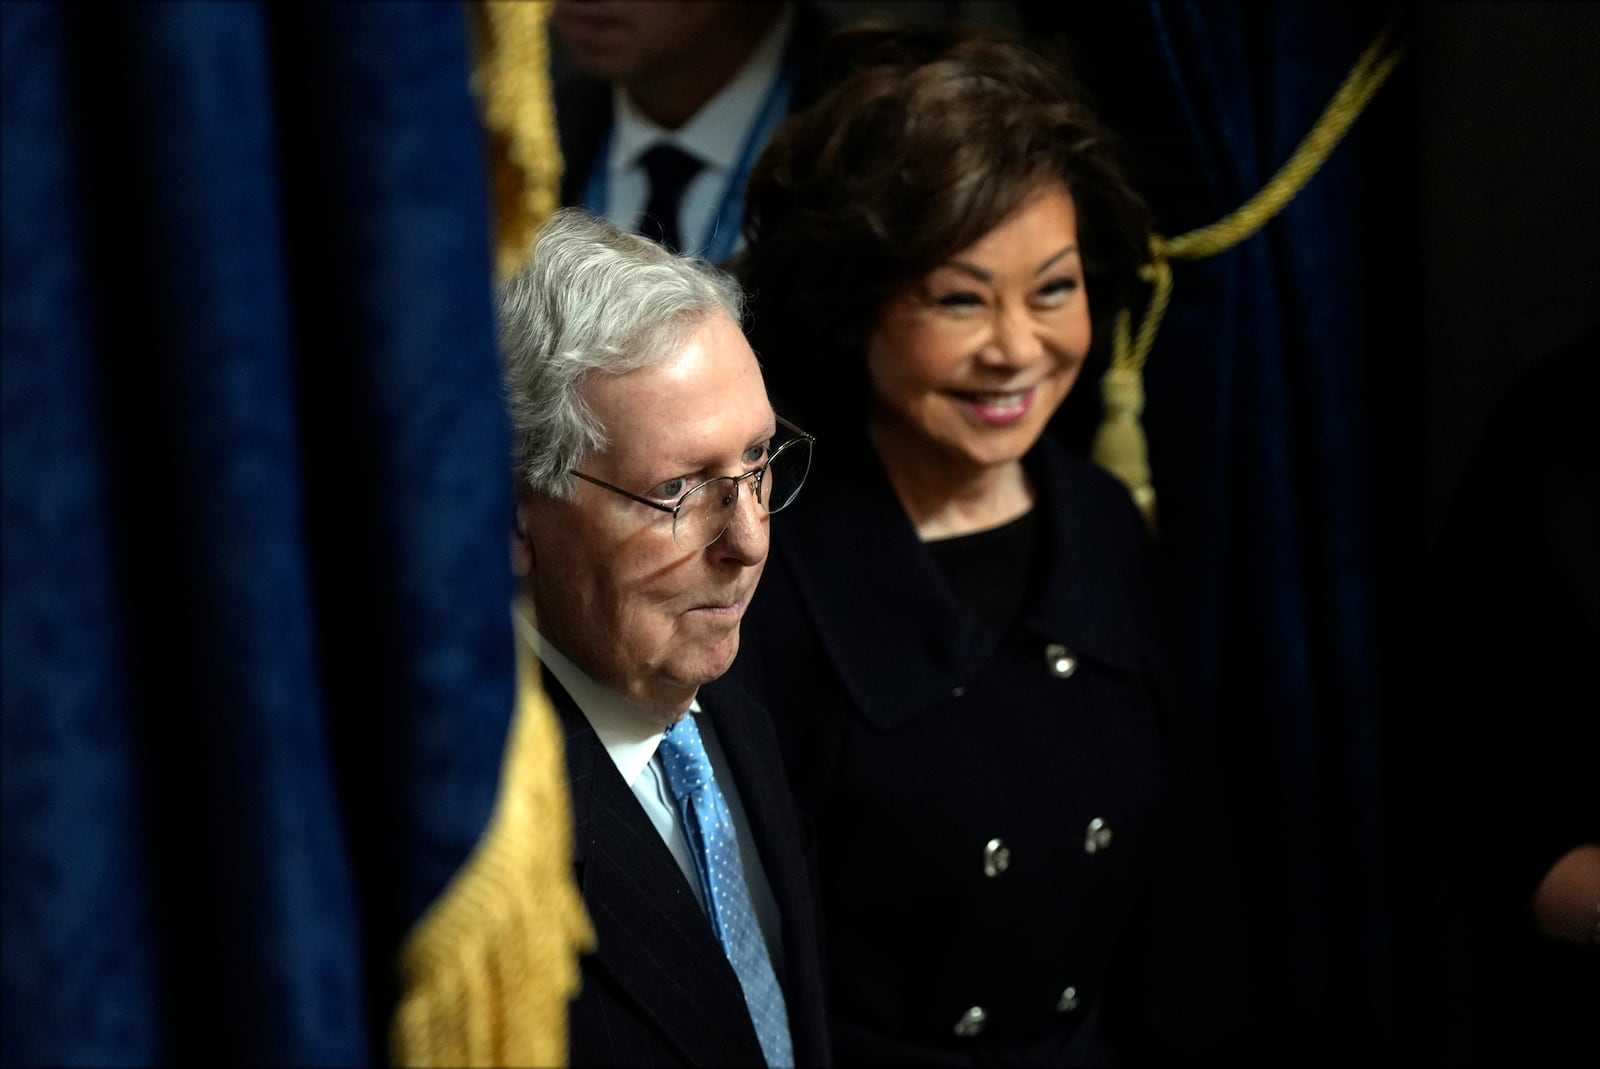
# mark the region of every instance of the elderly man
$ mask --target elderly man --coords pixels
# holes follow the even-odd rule
[[[794,500],[809,469],[811,438],[775,417],[757,362],[740,329],[741,298],[735,283],[717,271],[571,208],[545,225],[531,263],[498,291],[499,328],[515,436],[518,491],[513,558],[526,597],[518,608],[523,639],[537,648],[547,691],[563,722],[575,831],[575,876],[598,939],[570,1014],[571,1064],[793,1065],[826,1062],[817,935],[798,826],[767,713],[743,694],[715,684],[738,652],[741,620],[767,560],[770,515]]]

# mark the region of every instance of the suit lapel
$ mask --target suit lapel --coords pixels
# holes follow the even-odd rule
[[[560,198],[563,205],[582,205],[585,188],[594,166],[606,162],[597,158],[608,141],[613,123],[610,89],[606,83],[572,70],[557,78],[552,88],[559,143],[565,163],[561,180]]]
[[[712,719],[717,740],[724,753],[764,866],[775,884],[772,866],[775,859],[768,857],[770,844],[776,843],[769,783],[774,765],[767,762],[778,760],[778,751],[761,746],[761,737],[749,731],[748,719],[753,712],[744,706],[744,692],[728,684],[712,684],[700,689],[701,715]]]
[[[822,976],[809,875],[804,854],[805,848],[793,807],[777,741],[762,708],[732,681],[725,679],[701,688],[700,699],[704,714],[713,717],[715,731],[731,773],[781,917],[785,963],[782,980],[789,1011],[791,1038],[800,1065],[826,1061],[827,1047],[821,992]]]
[[[920,541],[875,454],[862,436],[857,446],[839,442],[827,458],[817,454],[805,491],[784,514],[784,538],[774,538],[769,564],[786,570],[851,698],[865,720],[880,730],[895,730],[947,696],[955,686],[967,683],[991,654],[1002,636],[957,597]],[[833,550],[840,516],[849,516],[853,535],[874,551],[844,555]],[[918,620],[918,627],[905,627],[904,620]]]
[[[565,727],[569,779],[574,813],[576,880],[597,935],[596,951],[585,962],[586,968],[606,973],[689,1062],[698,1064],[739,1063],[760,1050],[735,974],[671,854],[580,711],[547,671],[544,682]]]

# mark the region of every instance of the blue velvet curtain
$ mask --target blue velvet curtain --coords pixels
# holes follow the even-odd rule
[[[1320,172],[1263,232],[1211,260],[1174,262],[1174,297],[1147,366],[1147,426],[1160,516],[1160,543],[1171,580],[1194,712],[1203,719],[1224,801],[1222,836],[1238,858],[1246,923],[1241,947],[1256,983],[1239,994],[1267,1056],[1297,1062],[1367,1060],[1391,1047],[1393,1024],[1383,768],[1383,709],[1394,673],[1391,597],[1420,538],[1422,374],[1417,327],[1414,92],[1404,62]],[[1032,33],[1061,36],[1106,119],[1119,133],[1163,235],[1175,236],[1225,217],[1269,181],[1312,126],[1357,58],[1395,14],[1398,40],[1408,35],[1404,13],[1384,4],[1276,4],[1150,0],[1118,5],[1018,5]]]
[[[507,445],[493,336],[483,150],[469,86],[468,30],[458,4],[5,4],[0,10],[3,120],[3,807],[4,1064],[150,1064],[192,1060],[327,1065],[381,1062],[399,939],[469,852],[488,814],[514,695],[506,549]]]
[[[0,5],[3,214],[3,619],[0,624],[4,1063],[139,1064],[207,1058],[253,1063],[348,1064],[380,1060],[398,938],[466,855],[488,811],[512,699],[505,544],[506,446],[493,344],[481,145],[468,88],[468,35],[458,5],[10,4]],[[1243,867],[1250,1008],[1267,1050],[1295,1062],[1365,1060],[1386,1047],[1392,1027],[1380,770],[1392,624],[1385,593],[1402,578],[1420,522],[1415,251],[1407,71],[1404,65],[1314,181],[1264,232],[1218,258],[1176,264],[1174,300],[1147,368],[1148,427],[1167,558],[1194,695],[1226,794],[1225,835]],[[1017,5],[1032,33],[1063,33],[1169,236],[1221,218],[1271,178],[1390,11],[1381,4],[1138,3]]]

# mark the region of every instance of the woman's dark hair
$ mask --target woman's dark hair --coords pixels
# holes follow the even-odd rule
[[[874,21],[847,28],[829,40],[821,98],[783,123],[756,164],[746,190],[745,249],[735,266],[750,296],[752,340],[777,401],[818,426],[858,426],[868,400],[863,346],[883,305],[1002,222],[1043,182],[1063,181],[1075,200],[1080,245],[1098,338],[1113,312],[1127,304],[1146,253],[1149,211],[1121,174],[1108,138],[1061,59],[995,30],[896,26]]]

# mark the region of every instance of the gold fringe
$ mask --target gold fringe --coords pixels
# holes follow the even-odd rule
[[[594,934],[571,875],[572,837],[562,739],[556,716],[540,686],[538,661],[520,639],[517,645],[517,698],[493,813],[472,856],[409,935],[400,955],[402,994],[390,1031],[391,1059],[397,1066],[563,1066],[568,1058],[567,1008],[579,985],[578,955],[594,947]],[[548,73],[548,2],[491,1],[466,7],[474,45],[473,83],[488,141],[496,277],[506,278],[527,260],[539,227],[558,207],[561,166]]]
[[[525,642],[517,641],[517,703],[493,814],[474,854],[409,936],[401,956],[402,996],[391,1030],[391,1058],[399,1066],[562,1066],[567,1064],[567,1005],[579,987],[578,955],[594,947],[594,934],[571,875],[572,835],[562,739],[556,715],[540,686],[538,661]]]
[[[493,0],[468,6],[476,32],[477,52],[474,79],[489,145],[495,232],[495,272],[498,280],[509,276],[527,261],[538,230],[558,207],[562,169],[548,69],[548,0]]]
[[[1146,437],[1140,419],[1144,402],[1142,372],[1170,299],[1172,286],[1171,259],[1201,259],[1224,252],[1258,232],[1311,180],[1401,59],[1402,49],[1388,50],[1393,24],[1391,19],[1357,61],[1319,119],[1278,173],[1246,203],[1220,221],[1168,240],[1157,233],[1150,237],[1151,261],[1141,270],[1141,277],[1152,286],[1152,295],[1141,322],[1137,340],[1131,336],[1128,311],[1121,312],[1115,322],[1111,363],[1101,382],[1106,411],[1091,450],[1094,459],[1123,480],[1153,531],[1156,523],[1155,493],[1148,461]]]

